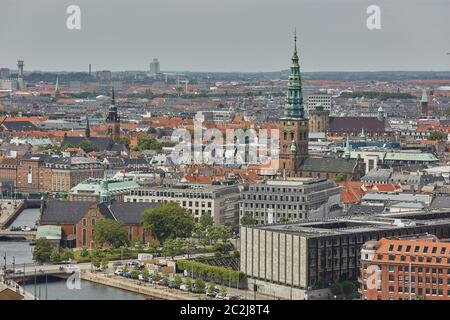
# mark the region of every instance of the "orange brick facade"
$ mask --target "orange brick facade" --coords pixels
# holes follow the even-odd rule
[[[450,242],[441,242],[433,236],[427,235],[411,239],[388,239],[384,238],[378,241],[370,241],[365,244],[361,252],[361,286],[360,290],[363,300],[450,300]]]

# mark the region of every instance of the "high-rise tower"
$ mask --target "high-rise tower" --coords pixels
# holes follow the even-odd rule
[[[294,49],[288,82],[288,89],[284,106],[284,115],[280,120],[279,128],[280,130],[280,169],[283,174],[294,176],[299,165],[302,159],[308,155],[308,120],[305,115],[305,109],[303,103],[302,87],[299,60],[297,52],[297,38],[295,33],[294,40]]]
[[[115,97],[114,86],[112,89],[112,95],[111,106],[110,104],[108,115],[106,119],[106,123],[108,128],[108,133],[114,142],[119,143],[120,137],[120,116],[119,118],[117,107],[115,103]]]
[[[420,102],[421,110],[422,114],[427,115],[428,115],[429,109],[429,105],[428,97],[427,93],[425,89],[423,89],[422,92],[422,96]]]
[[[18,60],[18,75],[17,82],[18,88],[19,90],[23,90],[25,88],[24,73],[24,61],[22,60]]]

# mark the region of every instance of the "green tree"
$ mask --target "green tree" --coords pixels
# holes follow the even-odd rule
[[[177,239],[169,239],[164,242],[162,249],[163,254],[166,256],[170,256],[172,259],[176,256],[182,253],[183,248],[183,244]]]
[[[434,131],[429,135],[428,140],[439,140],[439,141],[444,139],[444,136],[442,132],[436,131]]]
[[[342,173],[340,173],[336,175],[334,179],[335,182],[342,182],[347,180],[347,175]]]
[[[192,282],[191,278],[186,278],[185,280],[185,284],[188,290],[191,291],[192,289]]]
[[[70,144],[65,144],[64,147],[63,145],[61,149],[64,150],[68,149],[69,148],[75,148],[75,146],[69,143]]]
[[[152,276],[152,280],[154,281],[158,281],[161,280],[161,277],[158,271],[155,271]]]
[[[222,296],[226,296],[227,294],[227,288],[223,283],[220,288],[220,293]]]
[[[231,243],[227,242],[221,242],[223,243],[218,243],[214,244],[213,249],[215,253],[225,254],[231,251],[232,247]]]
[[[148,282],[149,278],[149,272],[147,268],[146,267],[142,270],[141,274],[142,274],[143,281]]]
[[[182,278],[178,275],[176,275],[174,279],[174,284],[176,288],[179,288],[182,283]]]
[[[80,253],[80,256],[83,257],[88,257],[89,253],[86,247],[83,247]]]
[[[59,252],[56,248],[54,248],[51,253],[50,258],[51,261],[53,262],[57,262],[61,261],[61,258]]]
[[[342,283],[342,289],[343,293],[347,299],[355,290],[355,285],[350,281],[345,281],[343,282]]]
[[[206,229],[208,227],[213,225],[213,219],[211,215],[211,213],[206,212],[201,215],[199,222],[200,226]]]
[[[133,268],[130,273],[131,278],[133,279],[137,279],[139,274],[139,272],[135,269],[137,268]]]
[[[41,263],[45,262],[50,261],[50,257],[52,253],[53,249],[51,242],[47,239],[45,238],[41,238],[36,240],[36,244],[33,253],[33,260]]]
[[[216,289],[216,285],[215,282],[211,281],[210,281],[208,285],[208,290],[210,291],[214,291]]]
[[[124,145],[128,148],[129,148],[131,141],[129,137],[125,136],[124,136],[120,138],[119,143]]]
[[[342,295],[343,291],[342,290],[342,286],[339,282],[335,282],[331,285],[330,289],[332,293],[334,296],[338,296]]]
[[[158,151],[162,149],[162,143],[157,140],[149,135],[144,133],[145,134],[140,134],[137,138],[137,149],[138,151],[147,150],[158,150]]]
[[[60,257],[62,261],[68,261],[72,259],[74,259],[74,255],[72,250],[68,248],[64,248],[60,253]]]
[[[257,222],[250,213],[246,212],[245,212],[244,216],[240,219],[240,223],[242,226],[246,226],[255,225]]]
[[[194,225],[193,217],[187,210],[181,207],[175,202],[170,202],[145,210],[143,216],[143,222],[144,230],[151,233],[158,241],[163,242],[167,239],[186,238],[191,236]]]
[[[97,245],[101,246],[105,243],[108,243],[115,248],[119,247],[126,244],[128,242],[128,238],[126,230],[123,227],[122,223],[111,219],[100,219],[95,223],[94,234],[94,240]]]
[[[101,264],[101,266],[103,270],[107,270],[108,268],[108,263],[109,263],[107,258],[103,258]]]
[[[83,149],[86,153],[89,153],[93,151],[99,151],[98,147],[95,145],[90,141],[86,140],[87,141],[84,141],[79,144],[79,148]]]
[[[92,265],[96,268],[100,268],[101,266],[101,261],[99,257],[97,256],[93,256],[91,262],[92,260]]]
[[[201,278],[197,278],[196,280],[195,278],[195,292],[198,293],[204,293],[205,289],[205,284],[203,280]]]

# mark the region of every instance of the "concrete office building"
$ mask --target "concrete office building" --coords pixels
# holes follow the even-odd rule
[[[450,234],[450,212],[423,213],[403,214],[382,214],[336,219],[318,222],[310,222],[276,225],[240,227],[241,240],[240,245],[240,270],[247,275],[249,287],[259,292],[287,299],[330,299],[330,294],[328,288],[336,281],[356,281],[360,273],[360,255],[363,244],[370,240],[378,240],[385,237],[402,236],[425,233],[431,233],[440,238],[448,238]]]
[[[152,62],[150,64],[150,76],[155,76],[159,74],[160,72],[160,63],[157,58],[154,58]]]
[[[10,76],[10,69],[8,68],[0,68],[0,79],[8,79]]]
[[[336,186],[331,180],[319,179],[303,178],[305,179],[287,180],[270,180],[263,184],[254,184],[247,186],[241,194],[240,207],[240,217],[242,218],[246,213],[250,214],[256,220],[258,224],[268,224],[292,221],[292,222],[310,219],[324,219],[341,215],[342,211],[340,205],[340,187]]]
[[[324,110],[329,111],[330,113],[332,104],[331,95],[327,94],[311,94],[306,97],[307,112],[308,111],[315,110],[316,106],[322,106]]]
[[[141,188],[130,191],[129,195],[124,196],[124,202],[137,202],[164,203],[172,201],[176,202],[182,207],[189,210],[193,214],[195,222],[199,221],[202,214],[209,213],[213,217],[214,223],[227,225],[235,227],[238,227],[239,203],[239,188],[234,185],[229,186],[215,185],[189,184],[177,184],[179,185],[153,187],[149,188]]]

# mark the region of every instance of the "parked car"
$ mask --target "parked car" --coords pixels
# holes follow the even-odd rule
[[[187,285],[185,284],[181,284],[180,286],[180,290],[185,291],[189,291],[189,289]]]
[[[212,297],[214,298],[220,293],[216,290],[211,290],[213,291],[208,290],[206,293],[206,294],[208,297]]]
[[[116,275],[117,275],[121,276],[123,272],[123,269],[119,268],[117,268],[114,273]]]
[[[175,282],[173,281],[169,281],[167,285],[169,289],[170,288],[175,288],[176,286],[175,287]]]
[[[225,300],[240,300],[240,297],[236,295],[228,294],[227,295],[224,299]]]
[[[166,280],[162,279],[158,281],[157,280],[157,285],[166,286]]]

